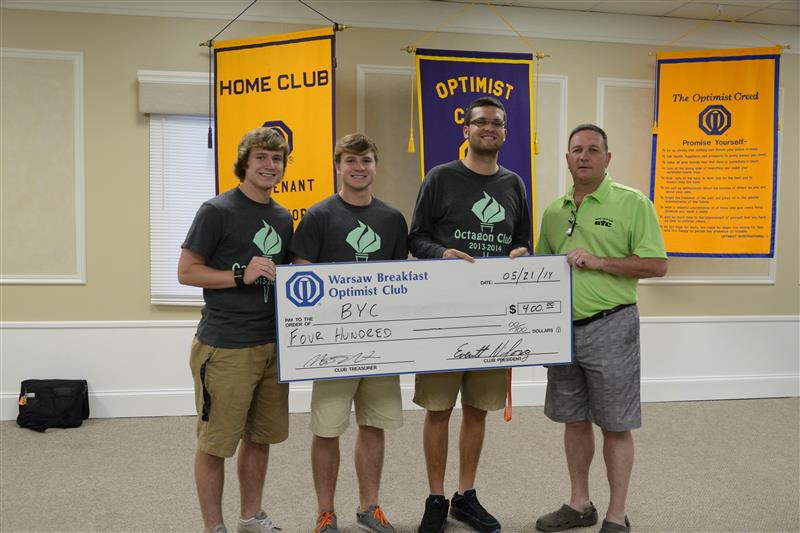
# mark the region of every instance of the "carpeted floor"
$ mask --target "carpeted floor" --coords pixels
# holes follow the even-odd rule
[[[634,433],[637,453],[627,510],[635,531],[666,532],[800,532],[800,400],[777,399],[644,404],[644,427]],[[106,531],[123,532],[202,531],[193,480],[194,417],[135,419],[90,419],[80,428],[37,433],[16,427],[14,422],[0,422],[0,532],[33,531]],[[515,408],[513,422],[505,424],[500,413],[491,413],[477,485],[480,500],[501,522],[505,533],[532,531],[536,516],[559,507],[568,496],[568,481],[562,449],[562,427],[544,418],[541,408]],[[292,415],[290,440],[272,448],[264,506],[286,533],[312,531],[315,512],[315,497],[310,473],[308,415]],[[381,496],[382,507],[399,532],[416,532],[427,488],[421,445],[422,411],[406,411],[403,429],[387,433],[387,448]],[[337,498],[340,532],[355,533],[356,486],[352,458],[354,427],[342,439],[342,461]],[[603,516],[608,497],[599,439],[592,471],[592,499]],[[228,464],[224,507],[229,528],[238,514],[238,488],[232,461]],[[451,422],[449,464],[446,483],[449,492],[456,490],[457,458],[456,445],[461,413],[456,411]],[[461,524],[450,519],[448,532],[468,531]],[[595,532],[598,527],[573,530],[578,533]]]

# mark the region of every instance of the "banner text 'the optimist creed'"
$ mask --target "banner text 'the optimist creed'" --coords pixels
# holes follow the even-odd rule
[[[678,93],[673,93],[671,96],[672,102],[677,103],[686,103],[691,101],[697,103],[703,103],[711,101],[731,101],[754,100],[759,100],[759,92],[757,91],[754,93],[741,93],[743,92],[715,94],[711,93],[707,94],[694,93],[691,97],[689,95]]]

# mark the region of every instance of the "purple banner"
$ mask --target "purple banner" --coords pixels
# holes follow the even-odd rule
[[[533,62],[532,54],[472,52],[445,50],[417,49],[417,69],[421,156],[421,170],[423,178],[433,166],[464,157],[466,144],[463,134],[464,110],[476,98],[489,95],[498,98],[507,109],[507,137],[499,156],[499,164],[519,174],[526,187],[529,207],[534,213],[532,202],[534,187],[532,116],[533,96],[531,87]]]

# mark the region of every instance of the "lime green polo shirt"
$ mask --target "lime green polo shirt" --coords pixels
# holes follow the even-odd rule
[[[566,254],[577,248],[583,248],[596,256],[620,258],[634,255],[644,258],[667,258],[665,248],[654,206],[646,196],[637,190],[614,182],[610,176],[606,175],[598,188],[592,193],[584,197],[579,209],[574,202],[574,185],[567,194],[557,199],[547,207],[543,214],[539,239],[535,251],[536,255]],[[585,318],[619,305],[635,303],[637,299],[636,289],[638,280],[599,271],[574,268],[572,274],[573,321]],[[570,237],[566,231],[572,226],[573,213],[575,218],[575,225]]]

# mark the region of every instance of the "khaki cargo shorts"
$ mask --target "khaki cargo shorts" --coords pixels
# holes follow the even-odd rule
[[[454,408],[459,391],[461,392],[461,403],[485,411],[504,409],[507,394],[508,382],[508,369],[487,370],[418,374],[415,379],[415,391],[413,402],[430,411],[442,411]]]
[[[315,381],[313,385],[311,405],[311,432],[320,437],[333,438],[342,435],[349,425],[351,409],[354,403],[357,424],[383,429],[397,429],[403,425],[402,405],[399,376],[376,376],[372,377]]]
[[[199,449],[209,454],[220,457],[230,457],[234,455],[239,441],[243,438],[259,444],[271,444],[285,441],[288,436],[288,401],[289,385],[277,383],[277,357],[274,343],[235,349],[213,347],[205,344],[195,338],[192,343],[190,366],[195,386],[195,397],[198,416],[197,433]]]

